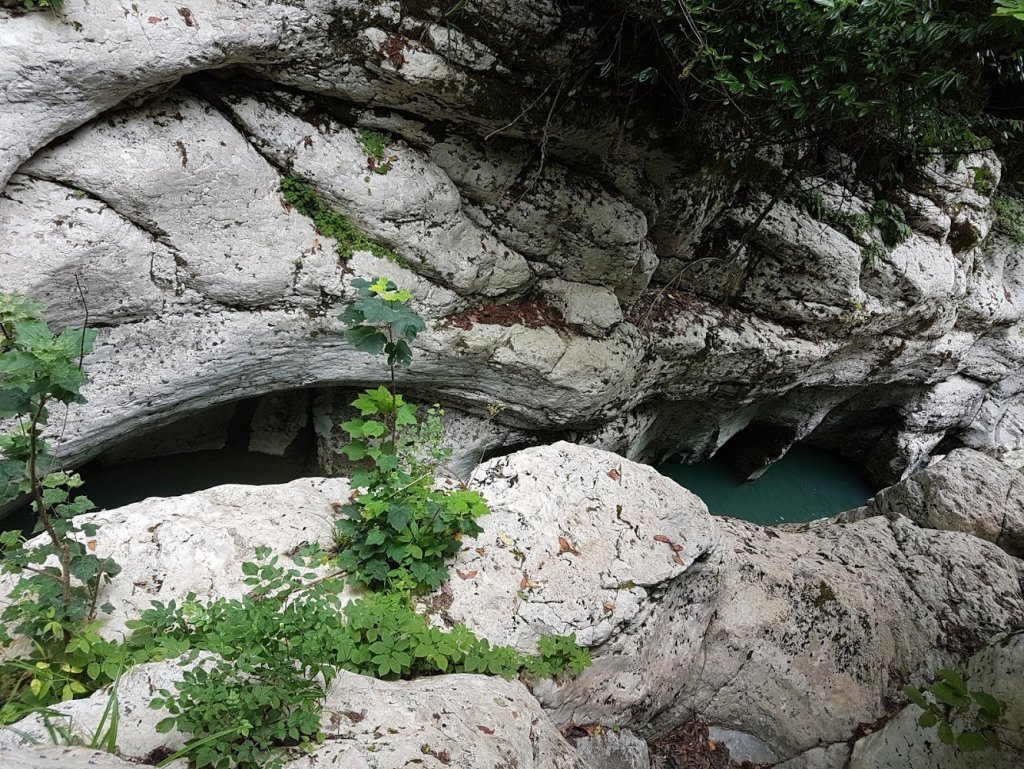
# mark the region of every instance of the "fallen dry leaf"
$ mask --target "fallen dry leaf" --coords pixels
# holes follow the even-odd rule
[[[94,552],[96,550],[97,544],[96,540],[87,540],[87,547],[90,552]]]
[[[654,535],[653,540],[659,542],[664,543],[671,544],[670,538],[662,534],[657,534],[659,535]]]
[[[155,24],[159,23],[165,19],[157,16],[150,16],[147,20],[149,24]]]
[[[603,610],[607,613],[612,613],[615,608],[615,604],[611,602],[603,602]]]
[[[620,474],[618,470],[613,468],[606,473],[611,479],[616,481],[620,480]]]
[[[465,580],[471,579],[476,576],[477,576],[478,572],[477,570],[473,570],[466,572],[456,569],[456,572],[460,579]]]
[[[564,537],[560,536],[558,539],[560,548],[558,553],[560,554],[568,552],[576,555],[580,555],[580,552]]]
[[[494,729],[483,725],[477,725],[477,729],[486,734],[490,735],[494,733]]]
[[[475,548],[475,552],[479,555],[481,556],[485,556],[486,552],[485,548],[481,547],[477,547],[479,548]]]
[[[672,560],[676,563],[681,566],[685,566],[686,565],[684,561],[676,554],[674,554],[672,558]]]

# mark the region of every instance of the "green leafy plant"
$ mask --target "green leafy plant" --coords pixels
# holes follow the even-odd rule
[[[996,6],[995,15],[1013,18],[1020,21],[1024,21],[1024,0],[995,0]]]
[[[1024,246],[1024,201],[1017,197],[997,196],[992,199],[993,208],[996,214],[995,228],[1005,234],[1014,245]]]
[[[77,522],[74,517],[93,508],[87,497],[74,495],[82,482],[78,475],[57,470],[58,460],[50,453],[43,432],[54,404],[72,405],[83,401],[80,391],[86,380],[80,364],[94,343],[95,331],[70,329],[52,333],[42,318],[42,306],[19,295],[0,294],[0,419],[14,417],[14,430],[0,438],[0,503],[28,496],[37,519],[35,530],[46,538],[29,546],[20,531],[0,533],[1,571],[20,575],[0,616],[0,643],[7,645],[21,638],[32,641],[27,654],[0,661],[0,723],[10,723],[33,711],[42,711],[55,702],[83,696],[113,682],[127,666],[176,653],[159,639],[150,639],[148,644],[130,647],[99,637],[96,613],[113,609],[99,602],[100,591],[121,569],[113,559],[95,555],[97,525]]]
[[[16,0],[15,4],[20,6],[28,10],[55,9],[60,7],[62,4],[62,0]]]
[[[283,199],[299,212],[312,220],[319,234],[335,239],[337,243],[337,254],[342,259],[348,259],[357,251],[368,251],[376,256],[398,262],[399,257],[393,250],[370,239],[349,219],[326,204],[310,184],[296,177],[283,177],[279,183]]]
[[[965,752],[981,751],[1000,747],[999,728],[1003,725],[1007,704],[983,691],[969,690],[965,681],[957,671],[952,669],[939,669],[937,673],[937,679],[924,693],[912,686],[905,687],[904,692],[909,699],[923,711],[918,718],[919,725],[926,728],[936,727],[938,738],[944,743]]]
[[[903,209],[893,202],[883,199],[878,199],[873,203],[870,214],[870,222],[878,228],[883,242],[886,247],[891,249],[908,239],[912,235],[912,230],[907,221]]]
[[[61,700],[85,693],[80,653],[90,642],[92,623],[98,608],[99,587],[120,571],[112,559],[96,557],[87,541],[96,535],[97,527],[91,524],[77,525],[72,517],[93,507],[85,496],[71,497],[81,481],[77,475],[56,471],[57,461],[49,452],[43,433],[52,405],[81,403],[80,390],[86,379],[79,364],[94,342],[95,331],[66,329],[55,334],[45,325],[41,305],[16,294],[0,294],[0,419],[15,418],[13,431],[0,437],[0,503],[29,497],[37,519],[36,532],[46,532],[46,541],[29,548],[19,531],[6,531],[0,537],[3,558],[0,570],[21,575],[10,594],[10,602],[0,614],[0,643],[10,643],[13,635],[32,639],[34,651],[29,659],[5,661],[0,667],[0,684],[6,692],[0,718],[6,719],[22,709],[52,702],[56,691]]]
[[[345,604],[339,593],[344,581],[336,570],[323,575],[314,570],[328,560],[314,547],[307,547],[287,565],[264,549],[257,551],[257,560],[241,565],[251,592],[240,599],[220,599],[204,604],[189,596],[182,605],[156,603],[135,626],[144,635],[169,637],[193,646],[182,681],[173,690],[160,690],[150,706],[170,713],[157,727],[164,732],[176,727],[195,736],[177,756],[188,755],[196,768],[236,766],[240,769],[272,769],[282,764],[281,747],[308,749],[321,742],[320,713],[327,688],[341,670],[390,680],[454,672],[485,673],[510,677],[521,671],[536,678],[580,671],[590,664],[588,652],[576,646],[574,636],[541,638],[538,655],[523,655],[509,647],[493,646],[461,625],[442,631],[413,609],[407,597],[399,594],[373,594]],[[214,655],[197,655],[201,649]]]
[[[982,194],[987,195],[991,194],[996,188],[997,179],[991,170],[984,166],[979,166],[970,168],[973,174],[972,188],[976,191]]]
[[[1019,23],[1022,0],[998,0],[998,7],[984,2],[924,3],[917,0],[862,2],[855,0],[767,0],[755,3],[723,3],[712,0],[659,0],[626,5],[618,22],[606,25],[606,56],[596,64],[599,73],[616,77],[625,89],[661,89],[662,95],[684,104],[684,114],[727,121],[734,130],[712,132],[735,150],[736,143],[772,144],[819,141],[864,150],[891,163],[916,160],[935,152],[962,152],[1012,138],[1020,133],[1021,121],[1004,119],[986,108],[986,94],[1000,84],[1020,84],[1022,73],[1020,66],[1024,29]]]
[[[411,343],[425,324],[409,305],[411,295],[383,277],[374,282],[358,279],[352,282],[358,296],[339,317],[348,326],[346,337],[357,350],[386,357],[389,383],[363,392],[352,404],[361,415],[340,425],[351,438],[341,451],[351,460],[364,463],[364,467],[352,475],[352,486],[366,489],[342,508],[343,517],[335,523],[339,563],[348,573],[350,582],[375,589],[417,592],[438,587],[447,577],[446,559],[457,552],[462,535],[474,536],[481,531],[477,519],[489,511],[478,493],[464,488],[449,491],[435,488],[435,475],[450,453],[441,446],[440,410],[433,408],[422,422],[416,417],[417,408],[396,392],[396,369],[412,362]]]
[[[388,136],[380,132],[362,129],[357,134],[357,141],[367,156],[367,169],[378,174],[387,174],[392,168],[393,161],[397,160],[397,156],[388,156],[386,151],[389,140]]]

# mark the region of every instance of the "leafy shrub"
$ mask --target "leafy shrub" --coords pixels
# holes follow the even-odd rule
[[[998,729],[1003,725],[1007,704],[985,692],[969,690],[961,675],[953,669],[939,669],[937,673],[938,679],[928,688],[927,695],[911,685],[903,689],[908,698],[923,711],[918,718],[919,725],[927,728],[936,727],[937,735],[942,742],[965,752],[981,751],[1001,746]],[[967,727],[957,732],[956,723],[967,723]]]
[[[383,277],[373,283],[360,279],[352,281],[359,294],[339,318],[348,326],[346,337],[359,351],[386,356],[390,383],[364,392],[352,403],[361,416],[341,424],[352,440],[341,450],[351,461],[365,461],[366,467],[352,475],[352,487],[367,489],[342,508],[343,516],[336,525],[339,564],[348,571],[350,582],[377,590],[419,591],[436,588],[447,578],[446,559],[458,552],[461,536],[476,536],[481,530],[476,520],[489,511],[478,493],[465,489],[446,491],[434,487],[436,473],[450,453],[441,447],[439,411],[432,410],[422,422],[416,416],[417,407],[395,392],[396,369],[411,363],[411,343],[425,324],[409,305],[411,295]]]
[[[454,672],[486,673],[511,677],[521,670],[535,677],[559,675],[568,670],[578,672],[590,664],[588,652],[576,646],[574,636],[542,638],[537,655],[523,655],[509,647],[493,646],[459,624],[447,631],[436,627],[410,606],[407,596],[377,593],[343,605],[338,592],[344,583],[336,571],[321,577],[312,569],[326,560],[316,548],[307,548],[286,567],[264,549],[257,552],[257,561],[241,565],[252,592],[240,599],[220,599],[203,605],[190,596],[183,605],[155,604],[134,627],[145,637],[168,637],[195,649],[188,661],[195,661],[199,649],[217,654],[188,668],[174,691],[162,689],[150,704],[154,709],[165,708],[171,714],[158,725],[163,732],[175,727],[195,736],[186,750],[197,768],[237,766],[241,769],[270,769],[283,763],[277,748],[284,746],[311,747],[322,739],[319,716],[327,688],[341,670],[390,680]]]
[[[392,169],[393,162],[397,160],[397,156],[386,156],[386,150],[389,140],[388,136],[380,132],[362,129],[357,134],[357,141],[367,156],[367,166],[369,170],[381,175],[386,174]]]
[[[870,215],[871,223],[878,228],[883,242],[887,248],[893,248],[908,239],[913,232],[907,221],[903,209],[891,201],[880,199],[873,203]]]
[[[1,571],[20,575],[0,616],[0,643],[7,644],[19,637],[31,639],[31,648],[25,656],[0,661],[0,723],[10,723],[59,701],[83,696],[115,681],[121,671],[134,664],[180,653],[181,646],[153,636],[133,647],[102,639],[97,632],[96,612],[112,610],[110,605],[98,605],[100,588],[121,571],[116,561],[94,555],[97,525],[76,523],[74,517],[93,508],[87,497],[73,494],[82,482],[78,475],[54,470],[58,463],[41,435],[53,404],[73,405],[83,400],[79,392],[86,380],[80,362],[93,345],[95,331],[68,329],[53,334],[41,316],[42,306],[18,295],[0,294],[0,419],[15,417],[14,430],[0,439],[0,504],[29,495],[37,518],[36,533],[45,533],[46,539],[30,548],[18,530],[0,533]]]
[[[987,167],[981,166],[971,168],[973,176],[972,187],[975,191],[988,196],[996,189],[996,177]]]
[[[607,57],[597,65],[606,76],[616,72],[629,88],[663,88],[664,95],[682,102],[683,114],[726,115],[739,127],[743,139],[757,143],[824,142],[858,147],[894,160],[914,159],[932,151],[961,152],[1016,135],[1021,123],[994,117],[985,110],[986,92],[1000,82],[1020,84],[1024,25],[1019,24],[1020,0],[1001,0],[997,17],[991,3],[923,3],[918,0],[863,2],[856,0],[767,0],[755,3],[723,3],[712,0],[656,0],[626,5],[618,22],[608,24]],[[716,133],[735,151],[736,133],[720,131]]]
[[[996,213],[995,227],[1009,238],[1011,242],[1018,246],[1024,246],[1024,201],[1018,198],[1005,196],[997,196],[992,199],[993,208]]]
[[[348,259],[357,251],[368,251],[376,256],[394,261],[398,261],[398,256],[393,250],[370,239],[349,219],[326,204],[310,184],[296,177],[283,177],[280,183],[282,197],[300,213],[312,219],[318,233],[336,240],[338,256],[342,259]]]

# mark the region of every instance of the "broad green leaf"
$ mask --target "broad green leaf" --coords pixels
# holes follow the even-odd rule
[[[967,752],[974,752],[986,750],[992,747],[987,739],[981,733],[970,731],[965,731],[956,737],[956,745],[958,749]]]

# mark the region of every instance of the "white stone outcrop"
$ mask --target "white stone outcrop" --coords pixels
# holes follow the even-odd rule
[[[967,533],[996,544],[1010,554],[1019,558],[1024,556],[1024,473],[980,452],[969,449],[955,449],[947,455],[909,478],[879,492],[865,507],[843,514],[840,519],[850,520],[876,515],[884,515],[891,518],[906,517],[922,527]]]
[[[1024,621],[1020,562],[989,543],[964,534],[921,529],[906,519],[875,517],[854,523],[808,527],[806,531],[775,530],[729,519],[720,519],[727,546],[714,616],[704,634],[702,650],[680,705],[702,712],[710,723],[756,735],[784,760],[818,746],[847,741],[859,723],[871,723],[885,712],[887,699],[899,695],[906,675],[918,683],[939,667],[957,663],[1002,630]]]
[[[652,469],[599,450],[557,442],[480,464],[471,480],[492,506],[480,537],[464,540],[447,585],[423,602],[438,624],[462,622],[488,640],[533,652],[540,635],[573,633],[591,652],[594,664],[580,675],[532,683],[532,699],[520,684],[457,675],[392,685],[354,677],[337,683],[328,699],[328,711],[378,714],[373,718],[324,722],[348,735],[321,748],[349,761],[392,753],[369,748],[384,739],[400,758],[423,743],[467,762],[474,751],[526,751],[545,743],[553,756],[576,762],[557,737],[555,726],[591,724],[667,732],[698,712],[713,728],[745,736],[794,766],[840,766],[840,749],[860,724],[876,722],[907,681],[924,683],[938,667],[956,665],[1001,631],[1024,623],[1020,560],[971,534],[922,528],[903,516],[770,529],[709,515],[703,502]],[[345,480],[306,480],[270,487],[224,486],[173,499],[158,499],[96,514],[96,553],[115,555],[125,568],[100,595],[115,605],[115,614],[101,617],[104,635],[116,636],[127,617],[141,613],[152,600],[240,595],[245,589],[238,564],[260,545],[284,554],[307,542],[329,543],[334,504],[348,496]],[[506,729],[495,743],[474,736],[464,753],[435,737],[434,711],[457,733],[494,724],[465,720],[462,713],[489,714],[499,691]],[[139,721],[137,758],[160,746]],[[396,719],[401,736],[374,736],[383,718]],[[448,714],[437,709],[445,698],[473,705]],[[509,721],[506,705],[523,715]]]
[[[984,692],[1001,700],[1008,705],[1000,733],[1003,747],[979,752],[965,752],[945,744],[937,737],[935,727],[926,728],[916,722],[922,711],[915,705],[908,705],[881,729],[857,741],[853,749],[848,769],[968,769],[982,765],[988,769],[1013,769],[1020,765],[1020,757],[1024,749],[1024,699],[1020,696],[1024,683],[1024,633],[1018,631],[998,638],[972,657],[962,671],[969,690]],[[961,717],[953,719],[952,726],[957,732],[973,728],[970,720]]]
[[[310,543],[329,545],[334,516],[332,504],[345,503],[350,490],[345,479],[303,479],[275,486],[224,485],[180,497],[153,498],[119,508],[88,514],[79,519],[100,526],[95,539],[89,541],[91,551],[100,557],[113,557],[123,569],[103,591],[103,600],[114,607],[110,614],[101,614],[101,634],[112,639],[121,638],[125,621],[136,618],[155,601],[180,603],[191,592],[201,601],[223,596],[235,599],[247,592],[240,566],[244,560],[252,560],[256,547],[268,547],[274,555],[284,555]],[[0,575],[0,591],[6,592],[14,585],[16,575]]]
[[[76,464],[135,434],[234,400],[295,387],[363,384],[383,374],[338,343],[332,319],[349,297],[349,275],[391,273],[412,289],[435,327],[450,315],[465,329],[423,340],[418,354],[437,357],[409,378],[433,397],[481,416],[489,402],[506,404],[498,422],[515,430],[558,433],[645,459],[677,454],[705,458],[751,423],[775,424],[784,434],[845,448],[887,483],[922,465],[946,434],[956,434],[973,447],[1002,451],[1024,447],[1022,249],[992,224],[991,189],[1002,171],[991,153],[923,169],[919,179],[881,203],[900,206],[914,230],[904,244],[881,249],[868,190],[832,179],[803,179],[804,191],[822,196],[822,222],[791,201],[780,200],[748,238],[743,233],[770,198],[754,193],[743,206],[733,199],[735,184],[660,135],[672,127],[643,119],[618,127],[603,106],[538,72],[569,72],[596,36],[589,9],[536,0],[481,5],[473,30],[450,27],[428,8],[331,0],[262,3],[252,7],[216,0],[126,10],[110,0],[65,0],[59,13],[0,14],[0,134],[0,180],[10,180],[0,195],[0,285],[44,299],[54,323],[98,322],[106,329],[87,366],[95,378],[88,404],[71,412],[60,453]],[[360,254],[340,265],[332,242],[279,197],[280,178],[303,176],[326,203],[397,253],[400,265]],[[468,325],[462,315],[525,298],[542,297],[567,326],[482,319]],[[367,128],[387,132],[388,173],[373,173],[357,137]],[[672,287],[647,287],[653,274]]]
[[[9,750],[0,749],[0,760],[5,769],[146,769],[153,764],[142,764],[136,761],[127,761],[101,750],[75,746],[27,746]]]

